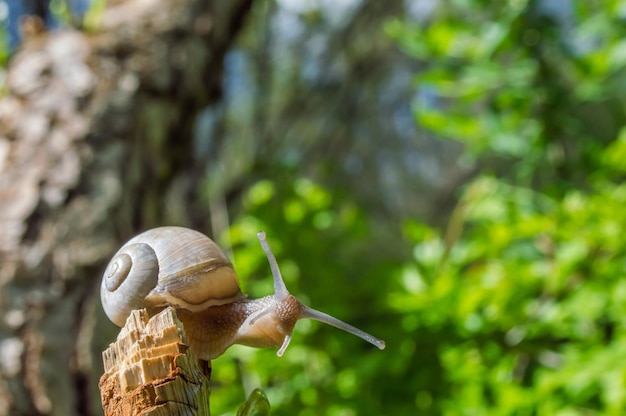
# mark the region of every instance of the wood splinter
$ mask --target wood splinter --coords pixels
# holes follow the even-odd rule
[[[179,415],[184,416],[209,416],[209,380],[188,346],[183,324],[179,321],[173,308],[168,308],[151,318],[145,309],[133,311],[127,320],[116,341],[103,352],[104,372],[99,384],[105,416],[126,416],[130,415],[153,416]]]

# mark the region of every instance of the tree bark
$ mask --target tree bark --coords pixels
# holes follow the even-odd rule
[[[30,39],[13,58],[7,73],[6,93],[0,100],[0,415],[102,415],[96,381],[102,372],[100,353],[118,332],[101,311],[98,293],[103,265],[122,242],[140,230],[156,225],[175,224],[205,229],[206,216],[197,202],[197,180],[206,167],[194,155],[193,123],[198,110],[220,100],[223,56],[239,30],[252,0],[215,1],[193,0],[117,0],[103,13],[98,29],[92,33],[62,31],[40,34]]]

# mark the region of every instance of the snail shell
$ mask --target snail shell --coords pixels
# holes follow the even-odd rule
[[[168,306],[194,311],[203,310],[210,306],[221,305],[234,302],[245,298],[240,289],[237,277],[228,258],[213,241],[200,232],[181,227],[161,227],[146,231],[129,240],[114,256],[105,270],[101,288],[101,300],[107,316],[118,326],[123,326],[131,311],[142,308],[156,308]]]

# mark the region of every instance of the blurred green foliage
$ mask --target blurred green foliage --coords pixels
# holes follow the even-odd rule
[[[440,136],[462,141],[482,173],[466,186],[445,230],[437,230],[409,219],[404,223],[405,234],[414,241],[414,262],[407,264],[401,279],[404,289],[393,292],[391,305],[416,332],[427,330],[440,338],[434,352],[443,386],[427,388],[427,396],[416,391],[415,404],[426,414],[556,415],[623,414],[626,409],[626,241],[621,234],[626,222],[626,189],[622,183],[626,164],[623,91],[626,84],[624,2],[573,1],[554,4],[552,11],[539,1],[442,1],[432,18],[420,25],[393,20],[386,26],[387,33],[396,38],[403,49],[425,65],[416,78],[418,93],[414,108],[416,122]]]
[[[299,322],[291,345],[281,360],[271,351],[234,348],[214,362],[212,407],[217,415],[232,411],[247,391],[262,385],[277,415],[483,415],[614,415],[626,413],[626,241],[621,234],[626,224],[626,140],[624,94],[626,83],[626,30],[623,1],[582,1],[562,2],[518,1],[441,0],[433,14],[420,21],[388,21],[385,32],[422,66],[416,77],[415,119],[418,124],[441,137],[465,142],[468,160],[481,172],[461,190],[456,208],[442,230],[412,218],[398,219],[403,234],[398,237],[412,255],[404,259],[385,257],[374,232],[376,222],[343,191],[323,188],[307,179],[260,180],[249,188],[229,234],[245,292],[258,297],[272,292],[266,260],[254,237],[258,230],[265,229],[292,292],[302,300],[385,339],[389,348],[382,353],[356,338],[313,322]]]
[[[4,26],[5,22],[4,20],[0,19],[0,96],[3,94],[4,86],[5,69],[9,53],[8,41],[8,37]]]
[[[467,145],[468,155],[505,161],[505,171],[526,186],[541,186],[543,192],[555,192],[561,196],[570,185],[579,186],[600,168],[596,157],[607,144],[614,140],[624,122],[623,106],[626,48],[623,2],[583,0],[560,2],[521,0],[507,2],[466,0],[462,1],[441,0],[433,16],[422,24],[408,24],[398,20],[387,23],[386,32],[397,39],[403,49],[426,66],[417,76],[418,94],[414,108],[415,118],[420,125],[435,132],[440,136],[462,141]]]

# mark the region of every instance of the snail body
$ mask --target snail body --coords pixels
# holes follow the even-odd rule
[[[289,344],[296,321],[305,318],[314,319],[337,327],[360,337],[381,349],[385,347],[384,342],[344,322],[302,304],[286,289],[280,271],[263,233],[259,233],[258,237],[269,261],[273,276],[275,294],[257,299],[249,299],[241,292],[235,272],[229,259],[211,239],[199,232],[181,227],[159,227],[140,234],[128,241],[113,257],[105,271],[101,287],[101,300],[107,316],[118,326],[123,326],[132,310],[145,308],[152,314],[169,306],[174,307],[180,320],[184,325],[190,346],[198,358],[208,361],[219,356],[231,345],[238,344],[261,348],[266,347],[279,348],[277,355],[281,356]]]

